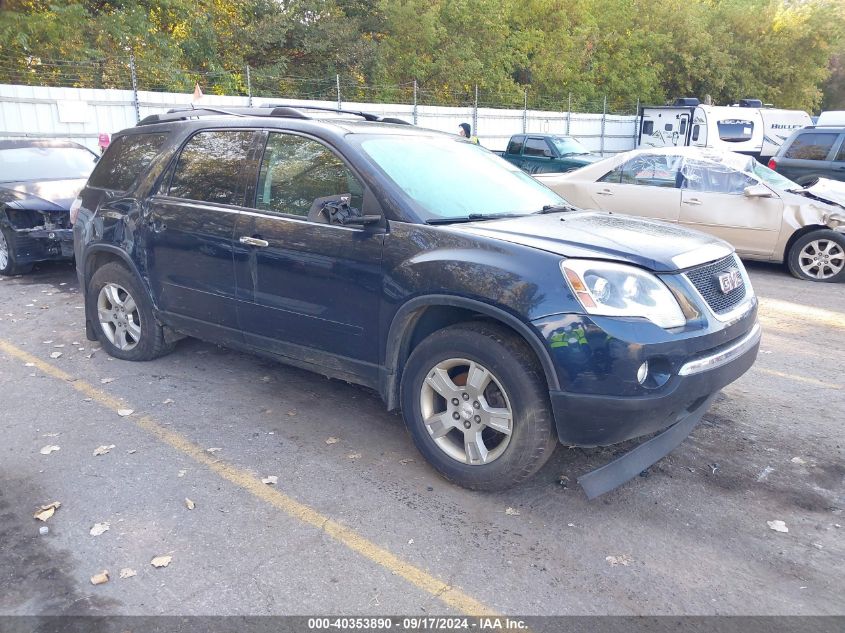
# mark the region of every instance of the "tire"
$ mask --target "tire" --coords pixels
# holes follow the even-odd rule
[[[557,440],[545,377],[532,352],[521,338],[501,326],[482,323],[464,323],[443,329],[423,340],[413,351],[404,369],[401,386],[401,404],[406,425],[418,450],[445,478],[461,486],[475,490],[501,490],[515,485],[529,478],[547,462],[557,445]],[[472,385],[485,385],[479,390]]]
[[[14,232],[6,226],[0,226],[0,275],[9,276],[27,273],[31,271],[33,266],[31,263],[25,264],[21,264],[17,263],[16,241]]]
[[[790,248],[787,258],[788,268],[792,275],[800,279],[832,283],[845,281],[845,235],[829,229],[820,229],[806,234],[797,239]]]
[[[124,266],[116,262],[110,262],[97,269],[91,278],[86,296],[87,314],[92,320],[97,339],[111,356],[129,361],[146,361],[154,359],[170,351],[170,346],[166,344],[163,329],[155,320],[149,296],[133,274]]]

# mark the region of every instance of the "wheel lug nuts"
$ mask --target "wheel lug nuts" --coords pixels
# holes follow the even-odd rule
[[[462,395],[463,400],[469,400],[469,394],[464,392]]]
[[[453,419],[457,420],[460,418],[460,414],[458,412],[454,412],[452,415]]]
[[[473,407],[476,409],[478,409],[480,408],[480,404],[478,401],[474,401],[473,403]]]
[[[480,423],[481,421],[481,420],[480,416],[476,415],[474,418],[474,419],[476,423]]]
[[[472,426],[471,425],[469,421],[465,421],[464,423],[464,427],[467,429],[468,429]]]
[[[459,400],[456,398],[452,398],[451,402],[452,404],[452,405],[456,406],[459,404]]]

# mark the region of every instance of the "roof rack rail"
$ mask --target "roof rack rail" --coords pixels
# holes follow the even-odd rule
[[[137,123],[138,126],[197,118],[207,116],[223,115],[239,117],[257,116],[268,117],[281,117],[301,119],[312,119],[302,110],[309,110],[353,115],[361,117],[367,121],[398,124],[411,125],[410,123],[399,118],[385,117],[361,111],[339,109],[317,106],[299,106],[269,104],[257,107],[244,107],[220,108],[212,107],[171,109],[167,113],[149,115]]]

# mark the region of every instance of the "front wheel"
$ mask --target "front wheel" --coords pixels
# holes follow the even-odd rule
[[[135,276],[119,263],[111,262],[96,270],[91,279],[86,296],[87,313],[92,320],[98,340],[111,356],[125,360],[138,361],[151,360],[169,351],[162,328],[155,320],[150,299],[144,289]]]
[[[518,336],[499,326],[479,323],[468,323],[449,327],[426,338],[412,353],[405,368],[402,381],[402,405],[404,418],[417,448],[444,477],[464,487],[482,490],[504,489],[525,480],[542,467],[551,456],[557,443],[545,379],[532,352]]]
[[[0,226],[0,275],[8,276],[28,273],[32,268],[32,264],[19,264],[17,261],[17,253],[15,235],[10,229],[5,226]]]
[[[790,272],[796,277],[809,280],[827,282],[838,282],[845,281],[845,235],[829,229],[821,229],[809,233],[796,240],[789,250],[787,261]]]

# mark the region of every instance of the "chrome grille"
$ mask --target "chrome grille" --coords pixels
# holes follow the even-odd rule
[[[733,254],[714,262],[689,270],[685,274],[707,303],[713,312],[720,315],[730,311],[744,300],[747,294],[747,285],[743,273],[743,284],[727,293],[722,292],[719,281],[719,275],[734,269],[743,269]]]

